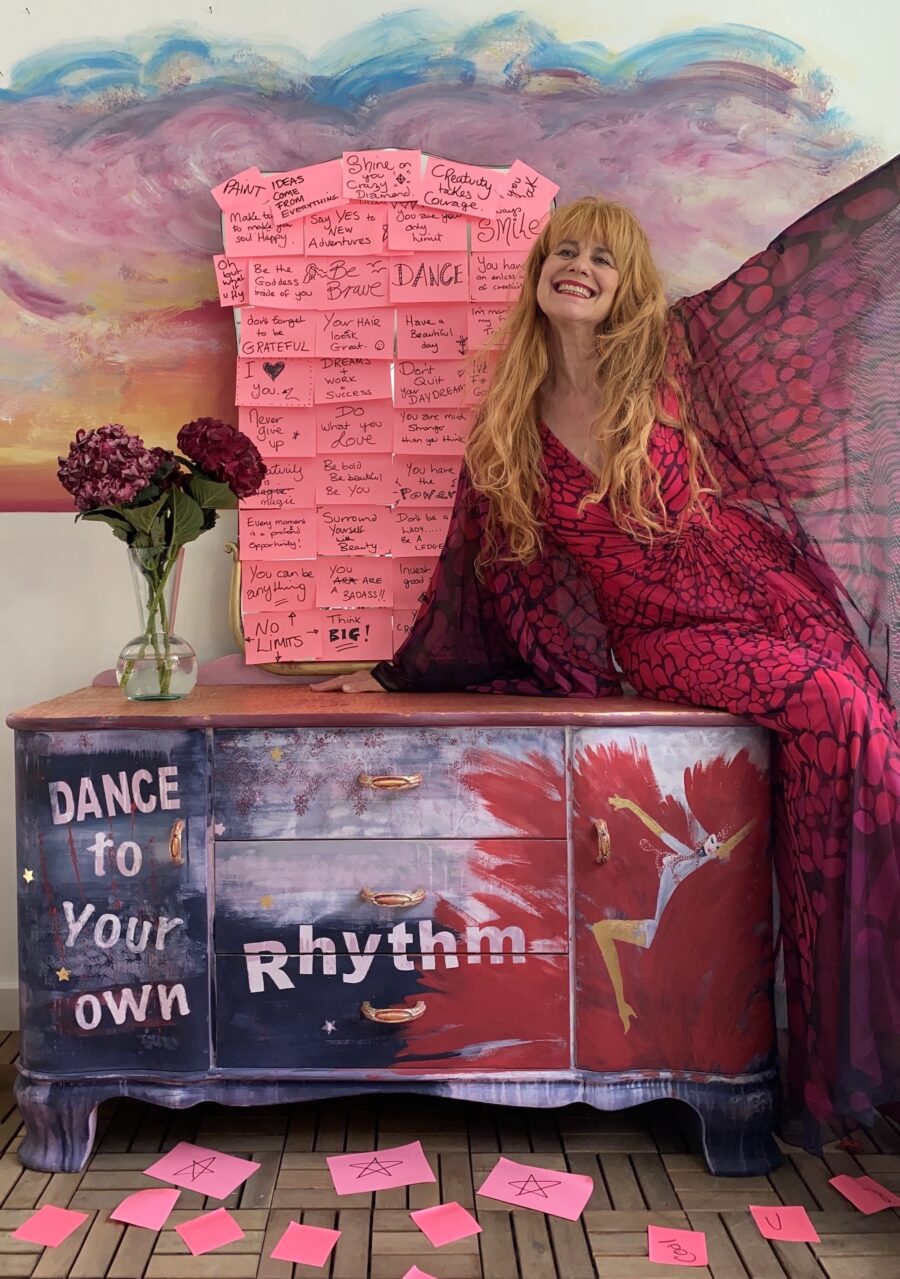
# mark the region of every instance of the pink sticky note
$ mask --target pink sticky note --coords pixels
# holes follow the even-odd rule
[[[415,610],[398,610],[394,608],[392,615],[393,637],[393,653],[395,654],[406,640],[412,628],[416,615]]]
[[[292,610],[287,611],[250,613],[242,615],[242,624],[245,641],[245,659],[249,665],[285,661],[316,661],[322,657],[324,615],[313,609],[298,611]]]
[[[820,1238],[813,1225],[805,1208],[801,1206],[785,1206],[771,1207],[750,1205],[749,1210],[764,1238],[800,1242],[819,1242]]]
[[[400,358],[458,359],[466,355],[469,343],[468,332],[469,322],[467,305],[462,303],[449,303],[438,302],[429,304],[419,304],[397,307],[397,353]]]
[[[279,222],[269,204],[260,208],[246,209],[234,209],[223,213],[223,233],[225,250],[230,254],[257,259],[261,257],[279,255],[303,255],[305,248],[304,222],[300,221],[288,224]]]
[[[225,213],[234,210],[249,210],[261,208],[271,197],[271,185],[269,179],[265,178],[256,166],[251,166],[239,173],[234,175],[211,189],[211,193],[216,202]]]
[[[223,1207],[176,1225],[175,1229],[193,1255],[201,1255],[225,1246],[244,1237],[244,1232],[228,1211]]]
[[[843,1174],[830,1179],[830,1183],[861,1212],[868,1215],[890,1208],[900,1207],[900,1197],[870,1177],[866,1176],[853,1177]]]
[[[347,202],[341,190],[342,176],[342,167],[339,159],[270,175],[272,205],[278,218],[283,222],[292,222],[309,214],[342,205]]]
[[[295,612],[314,607],[317,576],[316,560],[278,561],[241,559],[241,608],[244,615],[261,612]]]
[[[266,477],[257,493],[242,500],[245,509],[289,509],[315,506],[317,466],[314,458],[279,458],[268,460]]]
[[[391,551],[392,521],[389,506],[334,506],[320,507],[317,512],[318,529],[317,536],[319,551],[322,555],[385,555]]]
[[[321,407],[317,411],[317,449],[320,454],[335,453],[355,454],[360,453],[388,453],[394,446],[394,424],[396,413],[391,402],[387,401],[372,403],[361,403]]]
[[[370,255],[382,252],[386,244],[388,206],[352,201],[346,205],[320,213],[311,214],[304,223],[306,229],[305,250],[309,256],[340,256]]]
[[[393,565],[393,598],[395,609],[417,611],[425,597],[432,578],[437,560],[435,556],[395,559],[391,561]]]
[[[444,408],[446,409],[413,411],[401,410],[396,415],[393,447],[395,452],[407,454],[439,453],[445,456],[460,457],[464,452],[466,443],[472,427],[473,417],[471,410],[466,408]]]
[[[316,605],[321,608],[386,608],[393,604],[393,591],[392,560],[388,558],[370,558],[358,556],[320,557],[316,563],[317,582]]]
[[[460,461],[458,457],[441,457],[417,455],[410,456],[394,455],[394,502],[396,506],[453,506],[460,474]]]
[[[367,1192],[390,1186],[402,1186],[436,1181],[419,1140],[405,1145],[377,1151],[330,1156],[326,1158],[337,1194],[347,1194]],[[390,652],[390,615],[388,611],[386,641]]]
[[[262,408],[246,406],[239,407],[239,429],[253,441],[265,459],[286,456],[312,458],[316,451],[316,410],[311,406],[307,408],[284,408],[268,405]]]
[[[283,255],[275,257],[248,256],[248,272],[250,299],[253,305],[275,309],[302,309],[316,306],[316,270],[314,261],[300,256]]]
[[[240,315],[239,326],[238,351],[241,356],[268,360],[310,358],[315,354],[315,316],[310,312],[253,306],[244,309]]]
[[[239,406],[251,407],[274,406],[281,408],[311,407],[313,403],[313,384],[314,362],[310,360],[250,360],[239,358],[236,363],[235,404]]]
[[[491,301],[504,303],[508,305],[514,302],[518,296],[522,285],[522,269],[526,255],[518,251],[497,252],[473,252],[471,257],[469,279],[469,296],[473,302]]]
[[[342,1231],[299,1224],[291,1221],[270,1255],[272,1259],[289,1261],[316,1267],[324,1266],[335,1246]]]
[[[15,1230],[11,1232],[10,1237],[48,1247],[57,1247],[87,1219],[88,1214],[46,1204],[39,1209]]]
[[[258,560],[294,560],[314,557],[317,552],[317,538],[318,518],[314,508],[286,511],[263,511],[248,509],[241,506],[239,510],[239,540],[241,557]]]
[[[396,149],[343,152],[343,194],[350,199],[377,202],[416,201],[421,193],[421,151]]]
[[[316,333],[315,354],[319,357],[365,357],[389,361],[393,357],[394,341],[394,311],[390,307],[355,310],[333,310],[317,313],[314,317]]]
[[[499,356],[498,352],[489,350],[475,357],[470,363],[467,369],[468,377],[466,392],[466,405],[477,405],[485,396],[495,372]]]
[[[391,396],[391,364],[384,359],[328,357],[317,360],[314,375],[314,402],[318,405],[382,400]]]
[[[507,1203],[575,1221],[581,1214],[593,1190],[593,1179],[588,1176],[521,1164],[501,1157],[477,1192],[480,1195]]]
[[[439,555],[446,539],[451,511],[449,507],[398,508],[393,517],[391,551],[394,556],[409,556],[418,557]]]
[[[499,171],[442,159],[438,157],[430,157],[427,163],[419,203],[426,207],[455,212],[469,217],[490,218],[495,217],[499,194],[505,175]]]
[[[472,251],[480,249],[509,249],[527,251],[538,236],[549,215],[553,200],[559,189],[558,185],[521,161],[516,161],[501,182],[494,221],[482,219],[472,227]]]
[[[389,505],[393,498],[393,463],[390,455],[364,454],[355,457],[332,453],[319,458],[316,491],[316,501],[319,506],[341,505]]]
[[[468,247],[468,232],[469,224],[466,218],[450,211],[430,210],[413,205],[396,204],[391,206],[388,216],[387,235],[388,249],[393,252],[414,253],[431,252],[439,250],[465,252]]]
[[[465,361],[445,360],[417,360],[401,359],[396,361],[394,371],[394,402],[397,407],[412,411],[439,407],[464,408],[470,393],[472,376],[470,367]]]
[[[385,307],[389,302],[389,260],[381,255],[308,258],[305,280],[311,290],[310,306],[322,311],[347,310]]]
[[[465,252],[435,252],[414,254],[390,259],[390,302],[395,303],[412,303],[436,301],[445,302],[465,302],[469,300],[468,258]]]
[[[205,1195],[223,1199],[245,1181],[260,1167],[259,1163],[186,1142],[180,1142],[146,1170],[144,1174],[188,1189],[196,1190]]]
[[[322,613],[325,620],[322,656],[323,660],[385,660],[393,653],[391,609],[366,609],[360,610]],[[380,1183],[370,1185],[365,1183],[337,1193],[358,1193],[362,1190],[379,1189]],[[410,1181],[385,1181],[386,1185],[412,1184]],[[375,1165],[366,1176],[380,1176]],[[416,1177],[412,1181],[433,1180],[433,1177]],[[386,1152],[379,1152],[380,1157]]]
[[[401,1279],[433,1279],[435,1277],[423,1271],[417,1266],[413,1265],[405,1274]]]
[[[411,1218],[435,1247],[440,1247],[452,1242],[480,1233],[483,1229],[469,1212],[457,1202],[449,1202],[409,1213]]]
[[[707,1265],[707,1248],[704,1232],[663,1228],[650,1225],[648,1231],[649,1257],[650,1261],[665,1264],[692,1267],[702,1267]]]
[[[129,1195],[110,1213],[110,1219],[156,1231],[161,1230],[172,1211],[180,1195],[180,1190],[161,1187],[139,1191]]]
[[[233,258],[223,254],[218,254],[213,256],[220,306],[243,307],[249,302],[248,263],[246,259]]]
[[[469,310],[468,333],[470,349],[476,350],[483,346],[505,321],[509,313],[509,307],[503,304],[493,303],[471,304]]]

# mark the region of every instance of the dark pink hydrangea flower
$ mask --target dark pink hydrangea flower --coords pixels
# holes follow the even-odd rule
[[[61,483],[72,495],[79,510],[85,512],[104,506],[118,506],[130,502],[146,486],[159,464],[139,437],[131,435],[120,424],[108,424],[91,430],[78,430],[67,457],[58,459],[60,466],[57,474]]]
[[[178,433],[177,444],[182,453],[193,461],[211,478],[227,484],[238,498],[245,498],[257,493],[266,475],[266,467],[257,448],[248,437],[230,425],[214,418],[203,417],[184,425]]]

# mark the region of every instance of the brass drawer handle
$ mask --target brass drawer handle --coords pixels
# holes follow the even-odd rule
[[[423,783],[423,775],[418,773],[410,775],[384,775],[376,776],[362,773],[357,776],[357,782],[361,787],[378,790],[408,790],[418,788]]]
[[[184,866],[184,860],[182,848],[182,841],[186,823],[184,819],[176,819],[171,828],[168,843],[171,865],[176,866]]]
[[[367,887],[363,887],[360,891],[360,899],[367,903],[382,907],[399,908],[405,908],[415,906],[421,903],[426,898],[426,890],[422,888],[412,891],[376,892]]]
[[[602,819],[595,819],[593,824],[597,839],[597,848],[596,863],[602,865],[607,863],[611,855],[611,842],[607,823]]]
[[[421,1000],[411,1007],[401,1006],[394,1006],[383,1008],[374,1008],[369,1001],[364,1001],[361,1005],[362,1015],[369,1020],[385,1024],[398,1024],[418,1020],[426,1011],[426,1002]]]

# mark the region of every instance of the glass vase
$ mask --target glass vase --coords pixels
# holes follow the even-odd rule
[[[117,680],[126,698],[136,701],[153,700],[174,700],[185,696],[194,688],[198,677],[197,655],[190,645],[173,631],[183,559],[184,547],[128,547],[129,563],[140,619],[140,632],[121,650],[116,667]]]

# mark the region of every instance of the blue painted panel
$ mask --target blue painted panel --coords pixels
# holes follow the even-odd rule
[[[460,729],[415,729],[314,729],[243,731],[220,730],[214,733],[215,806],[218,835],[224,839],[359,838],[534,836],[565,839],[564,731],[530,728]],[[373,790],[357,780],[365,775],[422,775],[421,785],[409,790]]]
[[[210,789],[207,738],[203,732],[115,732],[91,733],[21,733],[17,735],[17,820],[22,1058],[27,1069],[50,1072],[119,1069],[203,1070],[209,1065],[206,857]]]

